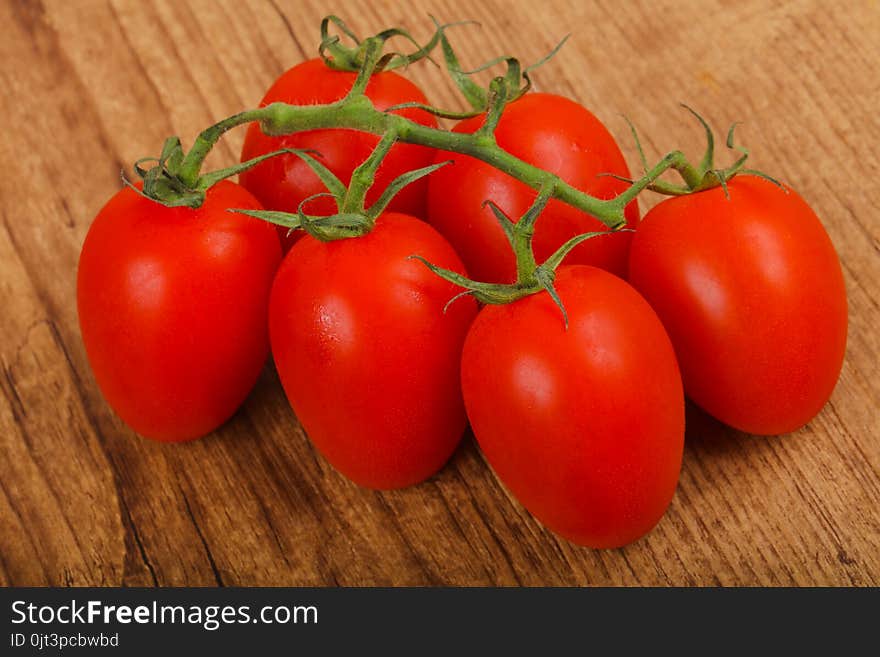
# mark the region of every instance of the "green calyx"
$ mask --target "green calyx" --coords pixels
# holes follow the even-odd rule
[[[443,30],[448,26],[437,25],[437,30],[427,44],[421,46],[408,31],[400,28],[390,28],[362,41],[338,16],[330,15],[323,19],[321,25],[321,41],[319,45],[319,54],[327,66],[336,70],[358,72],[363,68],[369,56],[369,50],[377,44],[384,47],[385,42],[394,37],[399,37],[411,43],[417,49],[409,53],[390,52],[383,55],[375,64],[375,71],[386,71],[408,66],[422,59],[430,59],[430,54],[438,44]],[[345,37],[354,42],[354,46],[346,46],[339,35],[330,33],[331,26],[336,27]]]
[[[238,209],[230,209],[230,211],[248,215],[294,230],[301,229],[317,239],[324,241],[359,237],[371,231],[376,220],[387,207],[393,198],[406,186],[449,163],[445,161],[402,174],[390,183],[375,202],[366,206],[366,195],[373,185],[377,169],[397,139],[393,132],[388,132],[379,142],[369,157],[353,172],[350,184],[346,186],[338,177],[316,158],[319,154],[313,151],[293,149],[289,151],[302,159],[322,181],[328,191],[304,199],[299,205],[295,213]],[[338,212],[327,216],[307,214],[304,210],[310,201],[322,197],[334,198]]]
[[[457,120],[475,117],[485,113],[496,117],[487,121],[494,127],[504,107],[508,104],[520,98],[530,90],[532,85],[530,74],[555,56],[570,37],[565,37],[543,58],[530,66],[524,67],[517,58],[510,56],[501,56],[488,61],[474,69],[464,71],[459,62],[458,57],[446,34],[447,28],[474,23],[473,20],[442,25],[432,17],[436,30],[430,45],[432,49],[439,42],[448,74],[466,101],[472,109],[465,111],[448,110],[420,103],[406,103],[394,106],[386,111],[410,108],[417,108],[441,118]],[[487,88],[482,87],[470,77],[476,74],[501,64],[505,65],[504,73],[493,78]]]
[[[717,168],[714,162],[715,152],[715,137],[711,128],[702,116],[689,106],[682,102],[681,106],[694,116],[704,129],[706,140],[706,148],[700,162],[696,165],[691,164],[682,154],[671,167],[676,170],[682,179],[683,184],[676,184],[668,181],[657,179],[647,185],[647,189],[667,196],[680,196],[700,192],[720,186],[729,198],[727,183],[740,173],[746,173],[761,177],[781,187],[781,183],[763,172],[745,167],[750,154],[748,149],[735,143],[734,133],[738,123],[733,123],[729,129],[725,144],[728,149],[737,151],[741,154],[732,164],[725,168]],[[635,128],[628,118],[624,117],[634,138],[644,171],[648,172],[648,165],[640,139]],[[630,179],[612,174],[612,177],[631,183]]]
[[[499,305],[511,303],[521,298],[544,291],[548,293],[561,312],[566,329],[568,325],[567,312],[554,287],[555,271],[569,253],[582,242],[607,234],[607,231],[586,233],[573,237],[560,246],[555,252],[542,263],[538,264],[535,259],[532,243],[536,221],[553,195],[552,185],[541,189],[532,205],[518,221],[514,223],[494,202],[486,201],[484,205],[490,208],[502,227],[514,252],[516,260],[516,281],[511,284],[488,283],[475,281],[453,271],[439,267],[416,255],[411,256],[424,264],[433,272],[442,278],[465,289],[448,302],[447,307],[462,296],[471,295],[482,303]]]
[[[551,60],[561,49],[570,36],[565,37],[546,55],[536,63],[523,67],[517,58],[510,56],[501,56],[488,61],[474,69],[465,71],[461,68],[456,54],[442,28],[438,25],[438,31],[447,71],[474,111],[468,115],[477,115],[484,112],[491,112],[498,102],[497,97],[502,95],[506,104],[512,102],[524,95],[531,89],[532,83],[530,75],[534,70]],[[503,63],[505,67],[505,73],[493,79],[488,91],[474,82],[470,76]]]
[[[179,137],[175,136],[166,139],[159,158],[143,158],[135,162],[134,171],[143,182],[142,189],[130,183],[123,170],[121,175],[124,183],[138,193],[147,198],[169,207],[180,207],[199,208],[204,201],[208,189],[221,180],[234,176],[272,157],[291,152],[291,149],[282,149],[259,156],[233,166],[202,174],[200,173],[201,163],[210,147],[206,148],[198,161],[194,161],[194,154],[198,154],[199,148],[198,141],[188,155],[184,153]],[[149,162],[154,164],[148,167],[142,165]]]

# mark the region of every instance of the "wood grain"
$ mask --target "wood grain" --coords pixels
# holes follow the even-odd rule
[[[93,215],[119,187],[119,169],[141,156],[155,154],[166,136],[179,133],[186,143],[211,122],[255,103],[278,73],[315,52],[318,20],[331,8],[326,2],[269,0],[50,1],[0,1],[0,104],[6,125],[0,136],[0,367],[0,585],[484,585],[488,584],[561,585],[880,585],[880,189],[876,137],[880,132],[880,5],[874,1],[848,2],[847,11],[830,11],[822,1],[517,2],[448,0],[333,4],[361,34],[402,23],[422,39],[429,34],[428,12],[446,21],[474,18],[483,25],[462,27],[453,34],[467,65],[510,51],[535,61],[568,31],[574,34],[560,55],[535,75],[537,87],[573,96],[595,111],[620,136],[631,165],[638,161],[620,112],[640,126],[652,159],[677,146],[696,155],[703,137],[676,103],[687,100],[719,127],[739,119],[756,165],[797,187],[822,217],[844,263],[850,306],[849,354],[832,400],[812,424],[790,436],[760,439],[736,433],[691,408],[681,484],[668,514],[648,537],[622,550],[594,551],[576,547],[546,532],[509,496],[489,471],[469,436],[446,468],[425,484],[389,494],[361,490],[340,476],[315,452],[296,422],[270,365],[240,412],[214,435],[189,445],[154,445],[132,434],[105,405],[90,372],[78,332],[74,300],[77,255]],[[426,63],[409,72],[440,106],[461,106],[442,72]],[[233,162],[244,133],[235,132],[211,155],[210,166]]]

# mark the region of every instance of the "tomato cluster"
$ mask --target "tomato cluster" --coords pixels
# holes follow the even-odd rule
[[[674,495],[684,449],[684,394],[717,418],[744,431],[763,434],[789,433],[811,420],[829,398],[842,366],[847,330],[846,295],[838,257],[817,216],[793,190],[744,173],[721,186],[662,201],[640,221],[635,201],[625,211],[629,231],[595,237],[573,250],[554,276],[555,301],[547,290],[480,309],[472,297],[446,304],[459,290],[411,257],[418,254],[439,267],[493,283],[515,282],[514,260],[506,235],[484,201],[489,200],[515,220],[534,202],[535,190],[474,157],[396,143],[377,173],[377,191],[401,173],[442,159],[455,162],[401,193],[368,234],[325,242],[308,233],[296,241],[257,218],[226,212],[232,207],[332,214],[319,177],[294,153],[267,160],[241,175],[241,185],[222,181],[209,189],[201,208],[165,207],[125,187],[98,214],[83,245],[76,287],[82,335],[97,383],[118,415],[137,432],[160,441],[191,440],[211,432],[232,415],[248,394],[270,350],[287,397],[312,442],[340,472],[362,486],[383,489],[417,484],[444,466],[469,422],[484,456],[504,484],[545,526],[580,545],[618,547],[641,537],[658,522]],[[498,146],[597,198],[611,199],[626,189],[629,172],[616,141],[593,114],[569,98],[529,92],[506,108],[494,132]],[[267,137],[255,123],[246,135],[243,161],[282,147],[308,148],[345,183],[379,140],[372,134],[326,128],[282,137]],[[292,68],[273,85],[262,103],[325,104],[344,98],[356,74],[329,68],[317,59]],[[598,219],[554,199],[538,221],[533,247],[539,263],[574,235],[606,229]],[[414,84],[394,72],[377,72],[364,91],[378,109],[428,101]],[[430,113],[411,108],[394,110],[423,125],[437,125]],[[477,131],[483,116],[458,122],[457,134]]]

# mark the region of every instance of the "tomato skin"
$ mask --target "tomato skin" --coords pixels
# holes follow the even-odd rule
[[[492,468],[517,499],[549,529],[578,544],[599,548],[619,547],[635,540],[655,526],[672,498],[678,481],[684,442],[684,398],[673,348],[657,316],[643,298],[623,280],[597,268],[580,265],[560,267],[555,286],[568,312],[570,324],[565,330],[560,311],[545,292],[527,297],[506,306],[485,306],[474,322],[466,340],[462,358],[462,387],[467,411],[476,439]]]
[[[506,108],[495,133],[498,145],[524,161],[556,174],[574,187],[600,198],[613,198],[627,188],[627,183],[599,174],[611,172],[628,178],[629,171],[623,156],[613,137],[599,120],[582,106],[564,97],[543,93],[529,93]],[[512,220],[518,220],[535,200],[536,192],[507,174],[469,156],[438,151],[437,161],[451,160],[454,165],[446,166],[428,177],[428,219],[453,245],[473,277],[482,281],[511,283],[515,280],[515,260],[503,231],[491,209],[481,207],[484,201],[491,198]],[[551,200],[538,221],[534,239],[536,257],[540,263],[569,238],[585,232],[607,230],[599,220],[558,200]],[[631,232],[621,232],[584,242],[567,257],[567,264],[588,264],[600,267],[620,276],[625,276]],[[483,116],[458,122],[453,131],[467,133],[473,132],[482,125]],[[627,206],[625,213],[628,227],[634,227],[640,217],[636,201]]]
[[[227,212],[230,207],[260,209],[259,203],[244,188],[225,180],[211,188],[201,209],[167,208],[145,198],[129,188],[122,189],[100,210],[86,237],[79,260],[77,284],[77,304],[82,337],[97,383],[110,406],[136,433],[160,441],[192,440],[213,431],[233,414],[253,387],[268,355],[267,306],[272,279],[280,261],[280,247],[274,227],[260,220]]]
[[[286,395],[310,439],[337,470],[361,486],[377,489],[401,488],[426,479],[444,465],[462,437],[466,422],[459,381],[461,347],[477,308],[472,298],[458,301],[444,314],[443,307],[459,290],[408,256],[417,254],[442,267],[464,272],[461,262],[447,242],[429,225],[405,214],[387,213],[380,217],[373,231],[362,237],[324,243],[305,235],[285,257],[272,290],[269,315],[272,351]]]
[[[790,432],[809,422],[828,400],[839,376],[844,356],[847,330],[847,306],[845,286],[837,253],[817,216],[798,194],[755,176],[739,175],[728,184],[729,201],[721,188],[662,201],[644,217],[633,242],[630,264],[630,281],[647,298],[662,319],[677,350],[686,392],[692,400],[716,418],[749,434],[772,435]]]
[[[379,141],[379,136],[352,130],[340,129],[313,130],[279,137],[265,136],[255,122],[248,128],[241,155],[242,161],[283,148],[311,149],[321,154],[318,158],[347,185],[354,169],[364,161]],[[298,156],[290,154],[272,158],[241,174],[240,181],[267,209],[295,212],[304,199],[327,190],[315,173]],[[356,77],[355,73],[329,69],[321,59],[313,59],[294,66],[279,77],[267,92],[260,107],[276,101],[302,105],[327,104],[341,99],[348,93]],[[408,171],[430,165],[435,151],[417,144],[395,144],[378,170],[375,182],[367,196],[367,203],[373,202],[394,178]],[[379,110],[407,102],[427,103],[427,99],[416,85],[394,72],[380,72],[371,77],[365,92]],[[391,202],[389,210],[424,217],[427,181],[423,179],[406,186]],[[304,209],[308,214],[329,215],[336,211],[336,205],[331,198],[320,198],[310,202]],[[405,109],[394,112],[423,125],[435,127],[438,123],[432,115],[418,109]],[[301,236],[300,232],[288,233],[287,229],[279,228],[285,252]]]

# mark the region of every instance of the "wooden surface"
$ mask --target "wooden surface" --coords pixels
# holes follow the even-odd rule
[[[880,585],[880,307],[878,137],[880,133],[880,4],[861,0],[831,11],[826,2],[482,2],[447,0],[396,3],[263,0],[112,2],[0,0],[0,105],[5,126],[0,133],[0,555],[0,585],[499,584]],[[362,34],[400,23],[422,38],[429,36],[429,11],[445,21],[477,19],[484,27],[461,27],[452,35],[467,66],[507,51],[533,62],[570,30],[574,35],[558,57],[535,75],[537,87],[572,96],[594,110],[619,137],[632,166],[638,163],[621,112],[641,127],[651,159],[679,146],[696,157],[703,139],[698,128],[676,104],[686,100],[722,130],[733,120],[745,120],[741,136],[754,153],[754,165],[787,181],[805,196],[822,218],[842,258],[851,308],[848,352],[839,385],[823,413],[795,435],[763,439],[738,434],[691,409],[681,485],[667,515],[648,537],[620,551],[590,551],[554,538],[503,492],[468,435],[449,465],[427,483],[396,493],[361,491],[334,472],[310,446],[288,405],[270,365],[240,412],[215,434],[189,445],[161,445],[135,437],[110,411],[95,386],[79,336],[74,299],[77,256],[92,217],[119,186],[119,170],[141,156],[156,155],[165,136],[179,133],[186,144],[209,123],[255,103],[278,73],[316,52],[318,21],[331,8]],[[438,105],[460,104],[442,73],[426,63],[409,71]],[[232,163],[244,133],[238,130],[215,151],[209,165]]]

